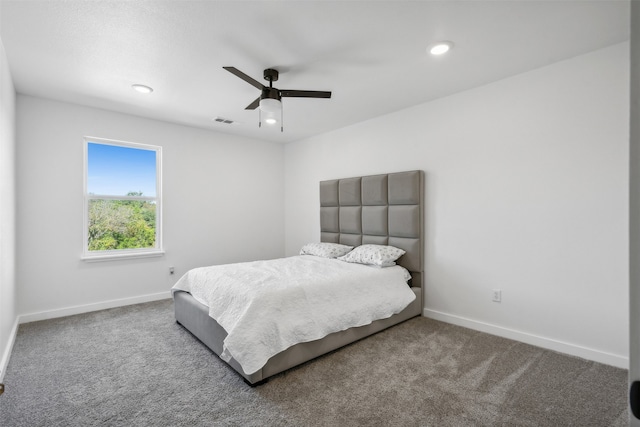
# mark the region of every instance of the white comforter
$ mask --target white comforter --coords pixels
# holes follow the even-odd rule
[[[239,363],[246,374],[252,374],[265,365],[269,358],[295,344],[319,339],[331,333],[368,324],[375,320],[386,318],[401,311],[415,299],[415,295],[406,284],[410,274],[400,266],[380,268],[306,255],[279,259],[198,268],[188,271],[171,289],[190,292],[195,299],[209,307],[209,315],[227,331],[222,358],[228,362],[232,357]]]

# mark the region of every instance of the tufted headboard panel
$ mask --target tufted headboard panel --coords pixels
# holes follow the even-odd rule
[[[423,246],[423,224],[424,172],[419,170],[413,171],[340,179],[320,182],[320,207],[321,241],[357,246],[363,244],[373,244],[390,245],[403,249],[407,252],[398,260],[398,264],[408,269],[412,274],[412,286],[422,286],[422,276],[424,265]]]

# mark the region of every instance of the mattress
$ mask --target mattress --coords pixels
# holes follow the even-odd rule
[[[417,297],[406,284],[411,275],[401,266],[379,268],[313,256],[304,255],[280,259],[199,268],[190,271],[177,282],[173,289],[189,292],[197,301],[207,307],[208,314],[227,332],[220,355],[225,360],[236,359],[245,374],[251,374],[259,370],[273,356],[298,343],[314,341],[336,332],[369,324],[373,321],[388,318],[403,311]]]
[[[409,319],[420,315],[422,310],[422,302],[421,288],[410,288],[416,296],[415,300],[401,312],[388,318],[375,321],[370,324],[331,334],[321,339],[295,345],[269,359],[267,363],[259,370],[249,375],[243,372],[237,361],[233,358],[225,362],[239,374],[251,386],[262,384],[269,378],[301,364],[398,324]],[[188,292],[176,291],[173,295],[176,321],[217,355],[221,354],[226,331],[213,319],[208,314],[208,308],[194,299]]]

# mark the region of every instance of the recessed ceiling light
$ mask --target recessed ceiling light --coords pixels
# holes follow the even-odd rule
[[[135,84],[131,87],[139,93],[148,94],[153,92],[153,89],[151,87],[139,84]]]
[[[447,52],[453,47],[453,43],[449,41],[442,41],[444,42],[439,42],[433,45],[429,48],[429,52],[433,55],[441,55]]]

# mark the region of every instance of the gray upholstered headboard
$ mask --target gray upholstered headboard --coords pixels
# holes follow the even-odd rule
[[[332,180],[320,182],[320,199],[321,241],[345,244],[355,246],[363,244],[378,244],[394,246],[406,250],[405,254],[397,262],[412,273],[412,286],[422,286],[422,276],[424,263],[423,250],[423,200],[424,172],[413,171],[349,178]]]

